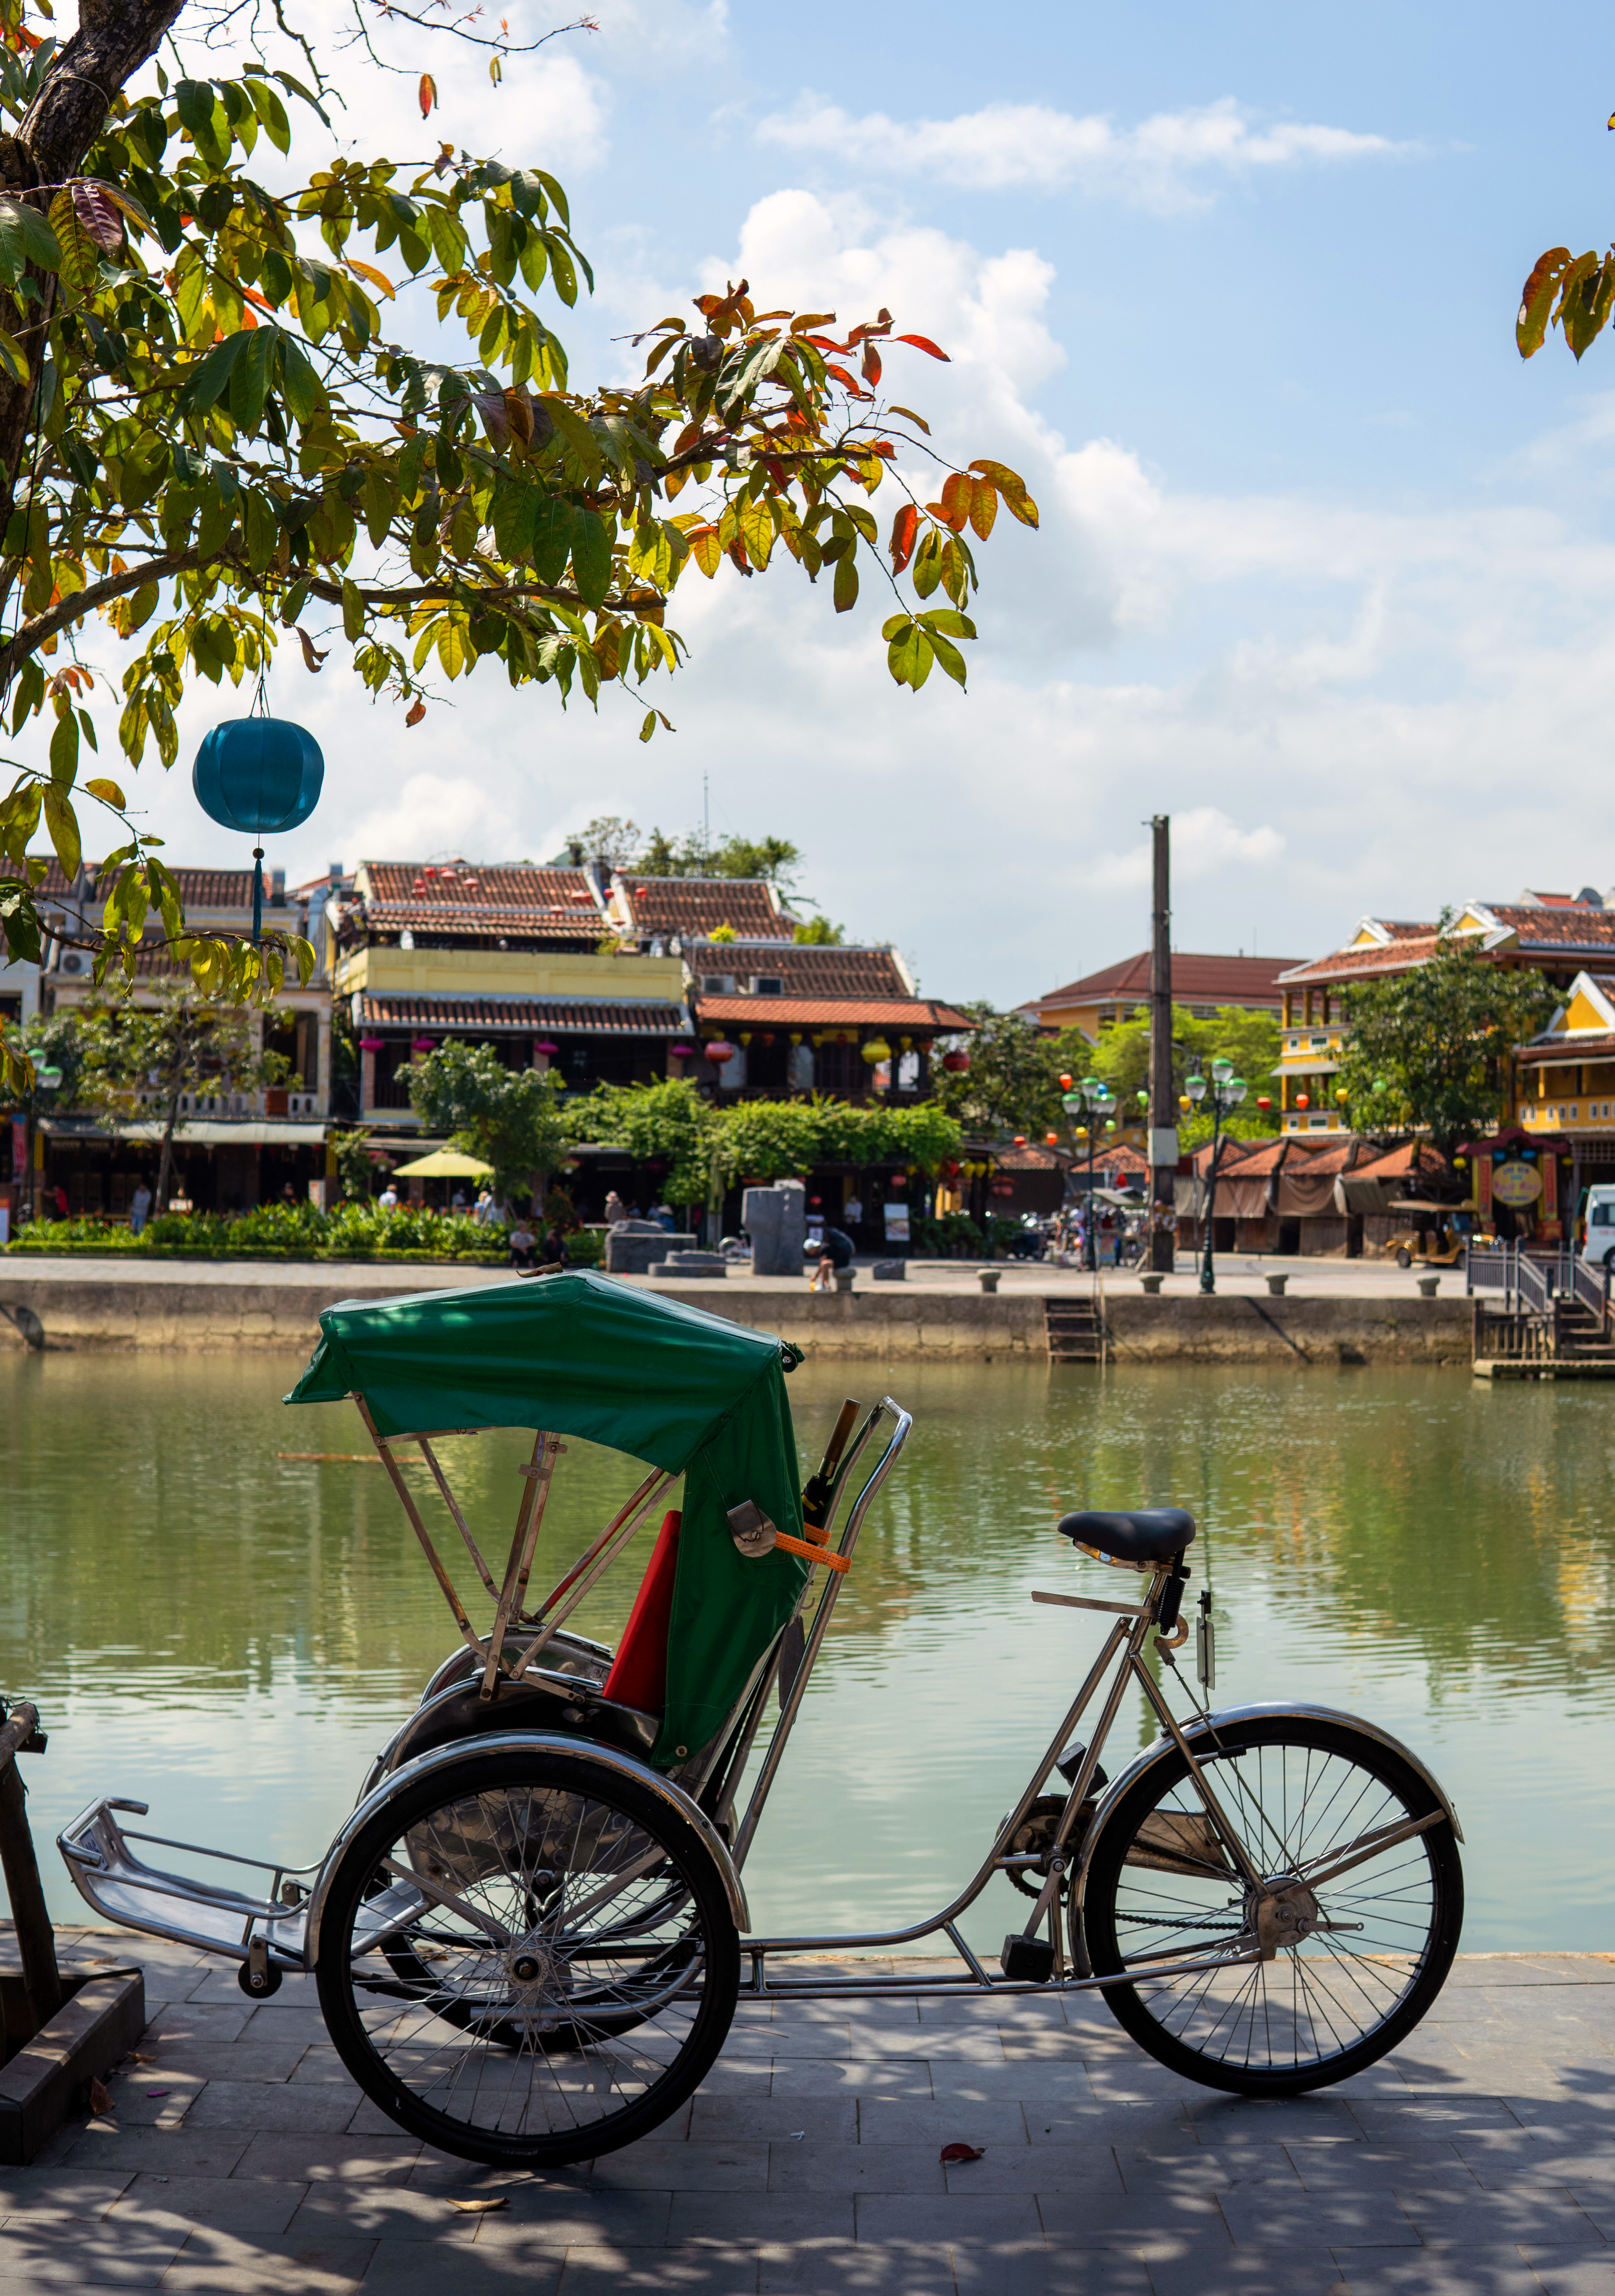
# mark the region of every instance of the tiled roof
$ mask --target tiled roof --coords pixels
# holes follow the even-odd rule
[[[1615,1054],[1615,1032],[1581,1033],[1537,1040],[1516,1048],[1513,1057],[1523,1065],[1570,1065],[1587,1060],[1607,1059]]]
[[[180,888],[182,900],[186,908],[242,910],[250,908],[252,875],[251,869],[228,870],[193,868],[170,865]],[[37,894],[39,899],[59,903],[69,896],[71,888],[53,857]],[[90,871],[85,890],[86,900],[103,899],[97,870]],[[267,905],[267,875],[266,872],[266,901]]]
[[[597,921],[601,914],[584,870],[502,865],[482,865],[461,861],[439,864],[368,861],[360,864],[367,886],[370,909],[450,910],[579,913]]]
[[[1341,949],[1291,968],[1283,976],[1285,986],[1300,986],[1390,974],[1411,968],[1434,954],[1439,938],[1432,927],[1422,935],[1403,937],[1387,945],[1375,944]]]
[[[741,938],[791,940],[796,921],[782,909],[774,886],[763,880],[644,877],[630,873],[619,876],[613,887],[614,901],[625,909],[634,930],[644,934],[673,934],[699,939],[726,924]]]
[[[744,996],[693,996],[692,1002],[701,1021],[756,1029],[768,1026],[800,1029],[875,1027],[907,1032],[955,1032],[974,1027],[969,1016],[946,1004],[920,999],[879,998],[818,998]]]
[[[1074,1160],[1070,1152],[1039,1144],[1025,1143],[994,1148],[992,1152],[993,1160],[999,1171],[1016,1172],[1065,1170],[1070,1168]],[[1094,1171],[1113,1168],[1109,1160],[1111,1151],[1103,1157],[1094,1156]]]
[[[688,1030],[688,1019],[681,1006],[666,1001],[461,996],[426,994],[362,995],[358,1004],[357,1025],[373,1029],[408,1029],[435,1033],[523,1034],[543,1031],[579,1035],[627,1035],[675,1037]]]
[[[722,943],[701,941],[685,947],[684,955],[696,983],[707,973],[733,976],[740,985],[754,974],[782,979],[787,994],[821,997],[861,996],[907,997],[910,988],[889,948],[795,945],[775,941]]]
[[[1179,1003],[1279,1004],[1279,975],[1298,961],[1288,957],[1249,957],[1176,952],[1171,953],[1173,1000]],[[1151,955],[1147,951],[1028,1001],[1039,1005],[1146,1000],[1150,993]]]
[[[1615,949],[1615,912],[1578,906],[1545,907],[1486,904],[1488,913],[1517,936],[1521,947],[1573,951],[1584,949],[1594,951]]]
[[[496,936],[530,942],[586,944],[592,949],[610,930],[595,909],[553,914],[520,908],[447,906],[419,902],[384,905],[372,902],[365,906],[363,928],[370,933],[393,933],[405,930],[436,939],[484,939]]]

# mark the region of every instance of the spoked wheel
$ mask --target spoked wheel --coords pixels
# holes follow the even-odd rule
[[[475,1752],[401,1789],[353,1839],[332,1881],[321,1923],[317,1972],[322,2009],[336,2048],[367,2095],[403,2128],[447,2152],[501,2165],[551,2166],[599,2155],[648,2134],[693,2093],[717,2054],[732,2021],[741,1971],[738,1938],[721,1875],[700,1833],[651,1789],[596,1760],[537,1750]]]
[[[1443,1813],[1426,1831],[1392,1841],[1395,1831],[1440,1808],[1429,1785],[1404,1759],[1351,1725],[1277,1717],[1223,1726],[1220,1754],[1200,1734],[1194,1755],[1262,1882],[1251,1888],[1214,1829],[1180,1752],[1160,1760],[1117,1805],[1093,1854],[1080,1920],[1094,1974],[1135,1970],[1137,1982],[1104,1989],[1115,2017],[1160,2062],[1209,2086],[1250,2095],[1291,2094],[1339,2081],[1377,2060],[1414,2028],[1442,1987],[1457,1946],[1463,1914],[1463,1875],[1453,1827]],[[1151,1966],[1224,1954],[1227,1965],[1176,1976],[1151,1976]],[[1268,1960],[1250,1958],[1263,1944],[1276,1949]]]

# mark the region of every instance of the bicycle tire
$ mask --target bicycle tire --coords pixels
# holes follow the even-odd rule
[[[648,1785],[579,1753],[476,1749],[392,1794],[348,1845],[324,1900],[316,1972],[320,2004],[334,2047],[367,2095],[400,2127],[445,2152],[499,2166],[547,2168],[599,2156],[651,2133],[693,2092],[723,2047],[739,1994],[740,1944],[722,1875],[700,1833]],[[412,1885],[418,1875],[439,1890],[434,1899]]]
[[[1265,1963],[1228,1964],[1225,1973],[1104,1988],[1112,2014],[1160,2063],[1209,2087],[1248,2095],[1285,2095],[1333,2084],[1375,2062],[1417,2025],[1441,1989],[1458,1945],[1463,1906],[1462,1867],[1453,1826],[1444,1814],[1435,1825],[1371,1856],[1314,1898],[1324,1916],[1351,1926],[1316,1931]],[[1142,1957],[1205,1955],[1214,1936],[1253,1937],[1256,1903],[1209,1826],[1182,1752],[1175,1750],[1144,1772],[1112,1810],[1088,1863],[1086,1889],[1070,1914],[1074,1956],[1080,1941],[1099,1977],[1139,1965]],[[1353,1725],[1281,1715],[1226,1726],[1222,1753],[1197,1742],[1196,1759],[1260,1871],[1270,1876],[1308,1866],[1326,1875],[1330,1858],[1377,1827],[1425,1816],[1442,1807],[1427,1781],[1402,1756]],[[1361,1945],[1336,1945],[1355,1929]]]

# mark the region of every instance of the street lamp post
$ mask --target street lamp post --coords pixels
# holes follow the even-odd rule
[[[1093,1208],[1093,1176],[1094,1136],[1097,1118],[1115,1103],[1109,1088],[1097,1078],[1090,1075],[1062,1096],[1062,1104],[1073,1119],[1079,1114],[1086,1118],[1086,1128],[1076,1128],[1078,1137],[1086,1140],[1086,1263],[1090,1271],[1097,1267],[1097,1236]]]
[[[1204,1239],[1198,1289],[1206,1295],[1215,1292],[1213,1226],[1223,1120],[1246,1098],[1247,1082],[1234,1074],[1231,1062],[1223,1058],[1212,1061],[1209,1084],[1202,1073],[1187,1078],[1185,1089],[1188,1100],[1197,1106],[1209,1098],[1213,1116],[1212,1155],[1209,1172]]]

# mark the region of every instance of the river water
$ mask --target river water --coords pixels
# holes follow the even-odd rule
[[[1466,1836],[1467,1948],[1614,1948],[1615,1392],[1600,1386],[1483,1386],[1452,1372],[1283,1371],[803,1365],[789,1383],[804,1453],[816,1453],[843,1392],[873,1399],[883,1381],[917,1416],[914,1437],[871,1518],[747,1874],[755,1927],[774,1932],[899,1924],[939,1906],[969,1874],[1052,1732],[1103,1628],[1094,1615],[1031,1604],[1034,1587],[1127,1600],[1134,1580],[1071,1555],[1052,1527],[1068,1507],[1181,1503],[1200,1521],[1192,1595],[1210,1577],[1218,1641],[1216,1703],[1298,1696],[1371,1717],[1422,1753],[1455,1798]],[[285,1462],[282,1450],[359,1451],[365,1439],[350,1406],[279,1407],[299,1366],[291,1359],[15,1355],[0,1357],[0,1688],[37,1698],[52,1736],[46,1756],[24,1762],[36,1839],[58,1917],[78,1909],[52,1842],[56,1826],[103,1792],[148,1800],[154,1831],[295,1863],[316,1859],[341,1824],[369,1761],[455,1638],[383,1472],[373,1464]],[[559,1570],[643,1470],[577,1442],[558,1473],[535,1580]],[[500,1433],[441,1447],[472,1519],[503,1552],[526,1439]],[[575,1623],[611,1641],[630,1603],[638,1564],[613,1572]],[[994,1948],[1023,1905],[999,1879],[964,1924],[972,1944]],[[1155,1734],[1133,1699],[1111,1742],[1119,1757]]]

